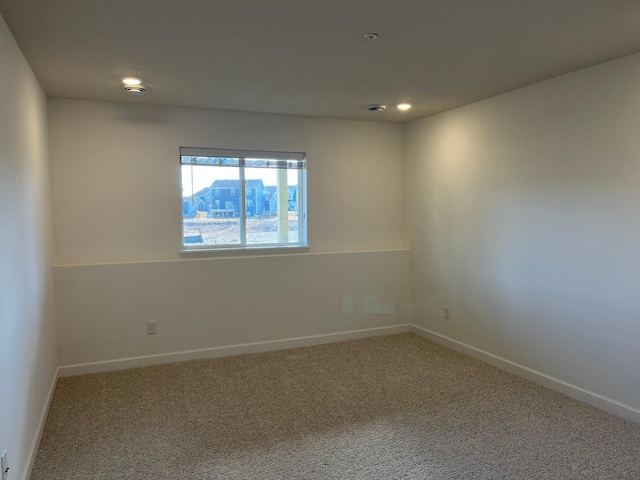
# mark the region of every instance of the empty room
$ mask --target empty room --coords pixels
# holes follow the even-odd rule
[[[0,480],[411,479],[574,479],[607,480],[640,479],[640,3],[627,0],[0,0]]]

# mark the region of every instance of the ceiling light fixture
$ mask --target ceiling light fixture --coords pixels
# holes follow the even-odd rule
[[[402,111],[406,111],[412,108],[412,104],[408,103],[401,103],[397,105],[397,108]]]
[[[139,79],[134,77],[126,77],[122,79],[122,83],[125,85],[130,86],[137,86],[141,84],[143,82]]]
[[[134,77],[126,77],[121,79],[125,90],[130,93],[136,93],[138,94],[146,92],[146,87],[142,84],[142,80]]]

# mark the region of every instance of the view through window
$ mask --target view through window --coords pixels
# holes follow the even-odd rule
[[[294,246],[307,246],[306,231],[306,210],[304,189],[306,182],[306,159],[304,153],[230,150],[182,147],[180,153],[182,178],[183,250]]]

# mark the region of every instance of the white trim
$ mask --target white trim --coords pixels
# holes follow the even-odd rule
[[[341,332],[284,339],[249,343],[177,352],[143,356],[63,366],[59,367],[59,376],[63,377],[110,371],[154,365],[236,355],[264,352],[310,346],[392,334],[410,332],[412,327],[409,323],[396,325]]]
[[[193,247],[189,249],[183,249],[180,253],[180,257],[187,258],[192,256],[211,257],[217,256],[234,255],[238,258],[253,256],[271,256],[269,255],[260,255],[264,253],[292,254],[290,252],[308,252],[311,247],[307,245],[293,244],[288,245],[284,244],[256,244],[255,246],[251,245],[245,246],[227,246],[212,248],[208,246]]]
[[[485,351],[425,328],[412,324],[411,331],[423,337],[442,345],[470,356],[504,370],[581,401],[618,416],[640,423],[640,410],[628,405],[540,372]]]
[[[57,264],[52,267],[55,269],[63,269],[89,267],[95,267],[148,264],[160,264],[190,261],[215,261],[219,259],[214,257],[208,258],[198,258],[197,255],[190,255],[199,252],[192,250],[180,253],[188,253],[190,258],[185,255],[180,258],[134,261],[118,261],[98,263]],[[340,251],[319,251],[300,253],[295,250],[307,250],[311,248],[308,244],[301,246],[295,245],[294,253],[288,253],[287,249],[291,249],[291,247],[278,248],[278,250],[283,252],[281,256],[307,256],[340,255],[373,254],[398,253],[408,253],[411,251],[406,248],[378,250]],[[270,255],[260,255],[260,251],[254,252],[253,258],[274,258]],[[227,259],[246,258],[239,255],[235,257],[221,257]]]
[[[306,159],[306,152],[300,152],[279,151],[261,150],[235,149],[208,147],[190,147],[180,146],[180,156],[220,157],[237,158],[251,158],[281,160],[291,160],[302,161]]]
[[[47,399],[40,416],[35,434],[29,451],[27,455],[27,459],[23,471],[22,480],[29,480],[37,455],[41,441],[49,411],[52,403],[59,375],[60,368],[56,368],[49,390]]]
[[[414,324],[400,324],[389,326],[285,339],[250,343],[136,357],[64,366],[59,367],[49,393],[49,398],[40,420],[38,434],[31,449],[29,466],[33,463],[55,387],[57,377],[62,377],[110,371],[145,366],[193,360],[271,351],[345,341],[362,338],[408,332],[413,332],[430,340],[527,379],[621,417],[640,423],[640,409],[631,406],[519,364],[436,332]]]

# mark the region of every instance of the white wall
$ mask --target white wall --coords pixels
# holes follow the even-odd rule
[[[401,305],[409,303],[409,266],[402,221],[403,183],[403,126],[392,124],[182,108],[54,99],[49,101],[49,118],[56,257],[55,282],[61,364],[66,365],[282,339],[394,325],[408,321]],[[178,146],[307,151],[308,183],[309,253],[298,255],[274,255],[263,258],[180,258],[181,199]],[[159,335],[146,336],[146,321],[157,320]],[[353,297],[353,312],[344,312],[344,297]]]
[[[29,457],[57,367],[55,330],[52,300],[50,214],[47,156],[46,106],[44,95],[4,22],[0,16],[0,281],[0,406],[0,452],[7,448],[12,479],[18,480],[26,473]]]
[[[308,159],[308,233],[312,253],[397,249],[405,247],[402,227],[403,125],[198,109],[53,99],[49,103],[56,264],[61,265],[179,259],[181,218],[179,146],[305,151]]]
[[[409,316],[402,313],[411,300],[408,286],[409,268],[409,252],[402,250],[336,254],[299,255],[184,261],[136,263],[56,268],[56,301],[59,320],[59,344],[61,365],[66,365],[246,344],[391,326],[409,322]],[[156,320],[159,334],[146,336],[147,320]],[[345,311],[345,297],[352,298],[353,309]]]
[[[640,348],[640,160],[640,56],[636,55],[564,76],[408,124],[406,130],[406,205],[411,253],[413,302],[416,309],[415,322],[436,332],[636,408],[640,408]],[[441,317],[444,304],[450,306],[452,318],[447,322]]]

